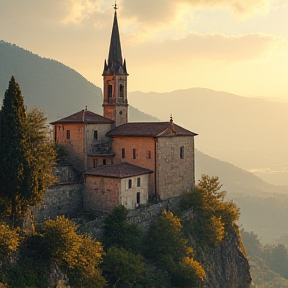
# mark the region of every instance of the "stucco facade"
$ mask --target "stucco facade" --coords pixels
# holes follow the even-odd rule
[[[114,163],[128,162],[135,165],[155,171],[155,142],[156,140],[152,137],[114,137],[112,144],[112,149],[115,154],[114,159]],[[149,194],[151,195],[155,193],[155,177],[154,172],[149,175]]]

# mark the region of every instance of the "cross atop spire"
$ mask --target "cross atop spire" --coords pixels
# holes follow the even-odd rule
[[[118,9],[117,6],[116,0],[115,1],[115,5],[113,5],[115,11]]]

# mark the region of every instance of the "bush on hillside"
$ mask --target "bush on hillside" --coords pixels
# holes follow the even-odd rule
[[[234,222],[239,219],[239,210],[233,201],[227,202],[223,201],[227,192],[220,190],[222,186],[217,177],[210,177],[206,175],[202,175],[202,179],[200,180],[199,184],[193,191],[183,194],[180,204],[181,210],[184,211],[193,207],[195,214],[195,218],[187,224],[193,237],[199,245],[203,246],[207,245],[211,247],[219,245],[224,237],[228,227],[232,227]]]
[[[107,253],[104,257],[104,261],[102,266],[103,272],[106,278],[113,287],[121,287],[126,288],[131,287],[135,287],[136,284],[141,282],[144,278],[144,273],[145,269],[143,261],[144,259],[140,254],[136,255],[131,252],[124,249],[124,248],[110,247]]]
[[[114,208],[112,214],[108,215],[105,220],[105,229],[102,241],[106,250],[110,247],[114,247],[123,248],[128,250],[130,249],[135,252],[139,252],[141,249],[141,238],[142,232],[138,226],[134,224],[129,224],[127,221],[127,216],[128,210],[123,206],[119,206]]]

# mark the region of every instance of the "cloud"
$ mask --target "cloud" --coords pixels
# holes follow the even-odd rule
[[[61,21],[69,12],[70,14],[72,0],[24,0],[1,0],[0,17],[5,19],[10,22],[21,25],[21,21],[26,21],[33,22],[36,27],[38,22],[42,23],[43,22],[55,23]]]
[[[145,66],[145,59],[149,57],[149,61],[155,64],[160,63],[170,63],[168,64],[179,63],[188,64],[197,61],[223,62],[230,63],[242,61],[248,61],[258,59],[262,59],[276,53],[280,53],[288,50],[288,41],[282,38],[271,35],[258,33],[234,36],[230,36],[221,34],[208,34],[190,33],[187,37],[177,40],[165,40],[157,43],[153,42],[142,43],[142,44],[135,47],[128,52],[129,55],[133,55],[133,59],[129,59]],[[137,55],[142,55],[137,59],[136,61]]]
[[[271,0],[157,0],[149,1],[149,5],[146,0],[122,0],[123,10],[123,14],[127,17],[136,19],[141,22],[147,23],[152,22],[165,22],[173,20],[177,15],[179,9],[183,8],[183,6],[187,9],[197,8],[212,9],[222,8],[231,10],[238,15],[245,16],[255,13],[260,13],[267,12],[269,9]]]

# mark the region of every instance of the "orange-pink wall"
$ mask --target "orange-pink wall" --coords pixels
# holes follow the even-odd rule
[[[115,151],[114,162],[115,163],[127,162],[135,165],[155,171],[155,142],[154,138],[150,137],[113,137],[112,148],[114,153]],[[154,173],[149,174],[149,194],[155,194],[155,186]],[[147,151],[151,151],[151,159],[147,159]],[[125,148],[125,158],[122,158],[122,148]],[[136,159],[133,159],[133,149],[136,149]]]

